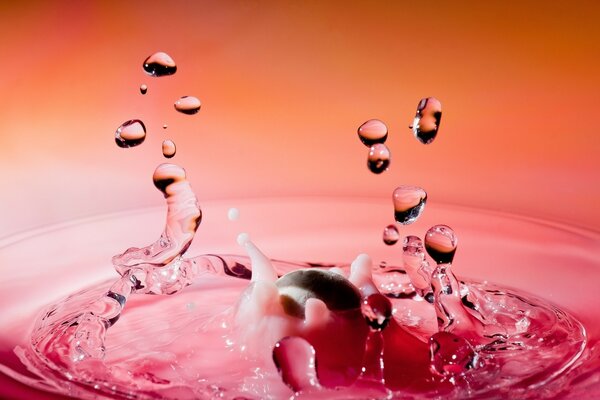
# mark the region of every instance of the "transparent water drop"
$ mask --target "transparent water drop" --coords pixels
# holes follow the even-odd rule
[[[168,127],[168,125],[167,124],[163,124],[163,129],[167,129]]]
[[[396,188],[393,193],[394,216],[396,221],[405,225],[413,223],[422,213],[427,200],[427,194],[424,189],[414,186],[403,185]]]
[[[394,224],[390,224],[384,229],[383,234],[383,242],[387,245],[394,245],[399,240],[400,236],[399,232],[397,228]]]
[[[436,374],[442,376],[447,377],[463,373],[474,366],[476,359],[476,354],[473,348],[468,341],[461,337],[448,332],[439,332],[430,337],[429,342],[430,351],[431,371]]]
[[[167,197],[171,195],[168,191],[169,187],[175,183],[184,182],[186,179],[186,173],[184,169],[178,165],[165,163],[158,166],[155,170],[153,177],[153,182],[156,188],[160,190]]]
[[[432,272],[428,262],[425,258],[425,251],[423,243],[419,237],[410,235],[404,238],[403,245],[403,251],[402,258],[405,269],[415,290],[420,296],[425,298],[431,291],[431,276]]]
[[[167,158],[172,158],[176,153],[176,147],[175,143],[171,140],[164,140],[162,144],[162,152],[164,157]]]
[[[371,146],[369,151],[367,164],[370,171],[376,174],[379,174],[385,171],[389,168],[390,160],[390,152],[388,148],[383,144],[379,143]]]
[[[174,106],[177,111],[188,115],[192,115],[198,113],[200,109],[201,105],[200,100],[195,97],[191,96],[183,96],[175,102]]]
[[[146,135],[146,130],[145,126],[142,121],[135,119],[124,122],[118,127],[115,133],[115,141],[118,146],[122,148],[127,148],[137,146],[144,142]]]
[[[375,144],[382,144],[386,141],[388,134],[388,129],[386,125],[381,121],[377,119],[371,119],[362,124],[358,129],[358,135],[363,144],[369,147],[373,146]]]
[[[371,329],[378,331],[383,330],[388,324],[392,315],[392,305],[389,299],[381,293],[373,293],[363,300],[361,309],[367,323]]]
[[[228,218],[230,221],[234,221],[238,220],[240,216],[240,212],[239,209],[233,207],[228,210]]]
[[[290,387],[296,393],[308,389],[319,387],[319,383],[316,370],[316,360],[315,351],[312,345],[303,338],[295,336],[288,336],[276,343],[273,349],[273,361],[284,383]]]
[[[152,76],[157,77],[173,75],[177,71],[177,67],[173,59],[167,54],[163,52],[157,52],[147,57],[143,64],[143,68],[146,73]]]
[[[140,87],[140,92],[143,96],[144,95],[147,93],[148,88],[146,84],[142,84]]]
[[[434,260],[436,263],[441,264],[451,263],[455,254],[458,240],[453,230],[449,227],[445,225],[435,225],[427,231],[424,241],[427,252]]]
[[[415,117],[414,118],[413,123],[410,127],[413,131],[414,136],[423,144],[430,144],[437,136],[442,114],[441,102],[432,96],[421,100],[418,105]]]

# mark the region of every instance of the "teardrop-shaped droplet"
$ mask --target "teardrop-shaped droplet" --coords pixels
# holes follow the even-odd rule
[[[399,232],[397,228],[394,224],[390,224],[384,229],[383,234],[383,240],[386,245],[394,245],[398,241],[400,237]]]
[[[195,97],[191,96],[183,96],[175,102],[174,106],[176,110],[184,114],[191,115],[198,113],[200,109],[201,105],[200,100]]]
[[[390,160],[390,150],[383,144],[379,143],[370,147],[367,164],[370,171],[376,174],[380,174],[385,171],[389,168]]]
[[[146,84],[142,84],[140,87],[140,92],[143,96],[144,95],[147,93],[148,88]]]
[[[171,140],[164,140],[162,144],[162,152],[164,157],[167,158],[172,158],[176,153],[176,147],[175,143]]]
[[[177,67],[173,59],[167,54],[163,52],[157,52],[147,57],[143,64],[143,68],[146,73],[152,76],[157,77],[173,75],[177,71]]]
[[[379,143],[383,144],[386,140],[388,135],[388,129],[386,125],[381,121],[377,119],[371,119],[362,124],[358,129],[358,135],[363,144],[369,147]]]
[[[142,121],[135,119],[124,122],[116,131],[115,134],[115,140],[117,145],[122,148],[127,148],[136,146],[144,142],[146,135],[146,130],[145,126]]]
[[[393,193],[394,216],[396,221],[404,225],[413,223],[422,213],[427,200],[427,194],[424,189],[414,186],[403,185],[396,188]]]
[[[392,306],[390,301],[387,297],[380,293],[373,293],[363,300],[361,309],[368,325],[374,330],[382,330],[387,326],[392,315]]]
[[[435,225],[427,231],[424,241],[427,252],[434,260],[436,263],[441,264],[451,263],[455,254],[458,240],[453,230],[449,227],[445,225]]]
[[[432,96],[421,100],[418,105],[415,117],[411,126],[414,135],[422,144],[428,144],[432,142],[437,135],[441,119],[442,113],[441,102]]]
[[[476,359],[476,354],[473,348],[468,341],[461,337],[448,332],[438,332],[429,338],[431,368],[432,372],[441,376],[451,376],[463,373],[474,366]]]
[[[290,336],[282,339],[276,343],[273,349],[273,361],[282,378],[283,382],[291,388],[295,392],[320,387],[316,371],[316,362],[315,351],[312,345],[303,338],[295,336]]]

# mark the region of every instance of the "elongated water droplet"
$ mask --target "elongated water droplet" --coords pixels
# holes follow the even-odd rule
[[[397,228],[394,224],[391,224],[386,227],[383,232],[383,240],[386,245],[394,245],[398,241],[400,237],[399,232]]]
[[[147,93],[148,88],[146,84],[142,84],[140,87],[140,92],[143,96],[144,95]]]
[[[170,140],[164,140],[162,144],[162,152],[164,157],[167,158],[172,158],[176,153],[176,146],[174,142]]]
[[[423,99],[419,102],[415,116],[411,127],[414,135],[421,143],[428,144],[432,142],[437,135],[442,115],[442,110],[440,101],[433,97],[429,97]]]
[[[430,351],[431,371],[436,374],[447,377],[463,373],[474,366],[476,358],[476,354],[472,346],[463,338],[448,332],[439,332],[430,337],[429,341]]]
[[[388,134],[388,130],[386,125],[381,121],[377,119],[371,119],[362,124],[358,129],[358,135],[363,144],[369,147],[379,143],[382,144],[386,141]]]
[[[147,57],[143,64],[143,68],[146,73],[152,76],[157,77],[172,75],[177,71],[177,67],[173,59],[167,54],[163,52],[157,52]]]
[[[414,186],[403,185],[396,188],[393,193],[394,216],[396,221],[405,225],[413,223],[422,213],[427,200],[427,194],[424,189]]]
[[[312,345],[303,338],[295,336],[290,336],[282,339],[276,343],[273,349],[273,360],[278,371],[284,383],[290,387],[295,393],[299,391],[320,387],[316,370],[316,362],[315,351]]]
[[[380,293],[373,293],[365,298],[362,303],[362,312],[369,327],[374,330],[379,331],[383,330],[387,326],[392,315],[392,306],[390,301],[387,297]]]
[[[191,96],[183,96],[175,102],[174,106],[176,110],[184,114],[191,115],[196,114],[200,110],[201,104],[200,100],[195,97]]]
[[[439,264],[452,262],[456,251],[458,240],[453,230],[449,227],[445,225],[435,225],[426,232],[424,243],[428,254],[433,258],[435,262]]]
[[[389,168],[390,160],[390,152],[388,148],[383,144],[379,143],[371,146],[369,151],[367,164],[369,169],[375,174],[379,174],[385,171]]]
[[[122,148],[126,148],[133,147],[139,145],[145,141],[146,135],[146,130],[145,126],[142,121],[135,119],[124,122],[116,131],[115,134],[115,141],[118,146]]]

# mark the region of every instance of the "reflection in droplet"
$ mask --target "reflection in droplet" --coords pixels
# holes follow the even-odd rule
[[[184,114],[191,115],[196,114],[200,110],[201,104],[200,100],[195,97],[191,96],[183,96],[175,102],[174,106],[176,110]]]
[[[156,52],[148,57],[143,64],[143,68],[146,73],[152,76],[157,77],[172,75],[177,71],[177,67],[173,59],[167,54],[163,52]]]
[[[427,231],[424,241],[427,252],[434,260],[437,264],[447,263],[451,263],[455,254],[458,240],[453,230],[449,227],[445,225],[435,225]]]
[[[358,129],[358,135],[363,144],[369,147],[375,144],[379,143],[383,144],[386,140],[388,135],[388,130],[386,125],[381,121],[377,119],[371,119],[362,124]]]
[[[363,300],[361,309],[368,325],[374,330],[379,331],[384,329],[387,325],[392,315],[392,306],[390,301],[387,297],[380,293],[373,293]]]
[[[383,144],[379,143],[370,147],[367,164],[370,171],[376,174],[380,174],[385,171],[389,168],[390,160],[390,150]]]
[[[436,374],[447,377],[463,373],[474,366],[476,358],[476,354],[473,348],[468,341],[461,337],[448,332],[439,332],[430,337],[429,341],[430,351],[431,371]]]
[[[142,84],[140,87],[140,93],[143,95],[147,93],[148,88],[146,84]]]
[[[394,224],[390,224],[384,229],[383,234],[383,240],[386,245],[394,245],[398,241],[400,237],[399,232],[397,228]]]
[[[172,158],[176,153],[176,147],[175,143],[171,140],[164,140],[162,144],[162,152],[164,157],[167,158]]]
[[[394,216],[396,221],[404,225],[412,223],[421,216],[427,200],[427,194],[424,189],[414,186],[403,185],[396,188],[393,193]]]
[[[429,144],[434,140],[437,135],[442,115],[442,110],[440,101],[433,97],[429,97],[421,100],[418,105],[415,117],[411,126],[414,135],[422,144]]]
[[[146,130],[145,126],[142,121],[135,119],[124,122],[116,131],[115,134],[115,141],[118,146],[122,148],[127,148],[136,146],[144,142],[146,135]]]

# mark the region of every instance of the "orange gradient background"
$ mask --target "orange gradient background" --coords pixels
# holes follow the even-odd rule
[[[464,2],[267,2],[257,1],[181,2],[71,2],[0,3],[0,47],[3,58],[0,79],[0,166],[3,172],[0,200],[0,237],[38,226],[95,214],[163,204],[162,195],[152,186],[151,175],[156,165],[163,161],[160,144],[166,137],[176,141],[178,152],[173,161],[185,167],[201,202],[212,199],[307,195],[350,196],[389,196],[398,184],[417,184],[427,189],[430,201],[462,204],[568,222],[596,230],[600,229],[600,140],[597,122],[600,103],[600,7],[597,2]],[[367,148],[357,139],[356,128],[369,118],[381,118],[390,128],[391,170],[377,177],[366,169]],[[437,140],[426,147],[415,140],[408,128],[420,98],[434,95],[442,101],[444,112]],[[123,121],[137,117],[149,128],[146,142],[137,148],[121,149],[114,144],[114,131]],[[141,66],[146,56],[158,50],[169,52],[179,66],[173,77],[155,78],[145,75]],[[195,117],[176,113],[172,103],[182,95],[196,95],[204,104]],[[149,94],[141,97],[138,86],[146,82]]]

